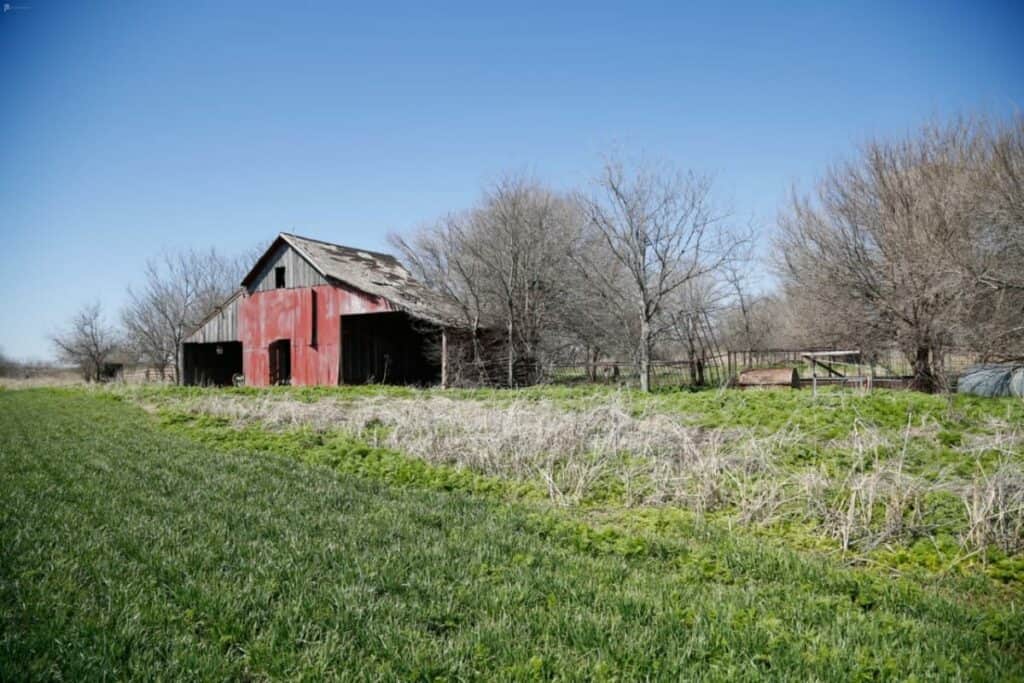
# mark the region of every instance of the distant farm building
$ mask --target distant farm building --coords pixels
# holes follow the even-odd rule
[[[279,384],[312,385],[360,384],[364,383],[417,384],[444,382],[446,336],[459,316],[450,303],[421,284],[392,256],[283,233],[279,235],[241,283],[240,289],[207,317],[185,341],[181,349],[182,383],[227,385],[244,378],[244,384],[255,387]]]
[[[102,381],[111,382],[122,382],[130,384],[142,384],[156,382],[173,382],[173,372],[166,364],[162,366],[147,361],[138,355],[127,350],[117,350],[109,356],[100,371],[100,377]]]

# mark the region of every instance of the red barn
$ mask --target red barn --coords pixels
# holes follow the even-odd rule
[[[207,317],[185,341],[180,352],[183,384],[230,384],[242,375],[247,386],[265,386],[274,384],[325,385],[368,383],[417,384],[443,382],[445,330],[457,317],[450,303],[421,284],[392,256],[281,233],[242,281],[240,289]]]

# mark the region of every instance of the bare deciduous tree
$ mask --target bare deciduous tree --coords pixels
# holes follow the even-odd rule
[[[231,259],[212,249],[207,251],[192,250],[165,254],[146,263],[145,282],[141,289],[128,288],[128,302],[121,315],[129,346],[162,372],[170,367],[175,381],[179,381],[178,352],[180,345],[201,319],[236,289],[248,267],[255,259],[243,258]]]
[[[118,332],[104,320],[101,305],[97,302],[85,306],[74,315],[67,329],[50,336],[61,360],[79,366],[86,380],[101,381],[105,363],[118,346]]]
[[[735,351],[750,351],[764,349],[772,341],[776,327],[775,311],[772,310],[776,302],[769,294],[756,292],[752,277],[754,262],[753,254],[748,252],[735,261],[726,265],[722,272],[723,285],[728,291],[728,303],[717,318],[722,339],[728,348]]]
[[[976,165],[969,170],[971,193],[976,199],[974,217],[964,227],[970,231],[966,240],[949,246],[949,257],[961,270],[963,295],[958,299],[962,342],[988,359],[1024,359],[1024,223],[1024,117],[1020,115],[1007,124],[975,123],[975,135],[982,139]]]
[[[474,215],[476,228],[465,246],[487,275],[483,282],[483,293],[491,298],[495,312],[500,311],[506,341],[506,381],[510,387],[516,384],[516,364],[518,360],[528,364],[535,361],[543,333],[554,325],[561,288],[558,282],[561,267],[566,261],[572,219],[565,200],[535,183],[519,177],[509,177],[498,182],[485,197],[483,205]]]
[[[931,126],[907,140],[865,144],[858,158],[828,170],[812,199],[795,197],[780,220],[780,236],[776,244],[776,260],[787,298],[800,308],[804,318],[813,321],[821,337],[838,343],[853,343],[868,349],[895,343],[913,364],[915,388],[932,391],[938,383],[932,359],[947,346],[965,343],[980,346],[979,335],[1003,343],[1024,329],[1018,324],[1021,299],[1016,296],[1022,266],[1020,206],[1022,169],[1021,122],[1004,130],[972,119],[941,127]]]
[[[563,288],[559,313],[560,328],[558,338],[562,343],[564,352],[558,355],[575,361],[578,352],[582,353],[590,380],[597,380],[599,361],[606,359],[625,359],[634,355],[630,341],[636,334],[623,332],[637,326],[628,309],[623,308],[621,297],[611,294],[621,292],[627,285],[627,273],[594,231],[583,230],[571,243],[568,266],[564,270],[561,281]],[[619,368],[613,367],[610,372],[617,373]],[[598,279],[604,286],[595,286]],[[594,276],[594,272],[601,273],[600,278]]]
[[[544,336],[559,326],[560,305],[565,288],[559,283],[566,270],[568,249],[576,231],[574,205],[536,182],[519,176],[508,176],[491,187],[477,207],[463,213],[449,216],[436,225],[422,230],[408,240],[392,235],[392,244],[400,250],[414,272],[429,285],[455,299],[464,315],[464,323],[471,328],[472,363],[478,366],[481,381],[489,377],[493,359],[486,358],[484,337],[494,340],[494,330],[502,330],[504,382],[510,386],[533,379]]]
[[[665,335],[678,349],[689,363],[690,381],[693,386],[703,386],[707,383],[706,370],[712,359],[711,355],[719,350],[711,320],[723,307],[728,293],[725,284],[710,273],[685,283],[667,298],[663,316],[666,327]]]
[[[622,267],[625,277],[613,279],[593,264],[580,263],[592,286],[629,317],[629,323],[622,331],[630,337],[629,342],[639,371],[641,390],[650,390],[650,364],[655,341],[664,327],[658,324],[667,298],[682,287],[719,269],[734,253],[743,240],[726,229],[723,214],[717,213],[711,201],[711,180],[707,177],[644,165],[628,168],[618,159],[607,161],[591,193],[578,195],[589,229],[597,235],[614,260]]]
[[[395,234],[389,235],[389,240],[395,248],[403,254],[406,263],[418,279],[453,302],[461,313],[461,319],[455,322],[469,330],[464,341],[447,350],[450,360],[450,381],[455,384],[471,384],[486,381],[488,374],[485,361],[482,334],[491,321],[484,297],[484,271],[482,265],[473,258],[464,247],[472,229],[468,214],[450,214],[433,225],[422,228],[407,239]]]

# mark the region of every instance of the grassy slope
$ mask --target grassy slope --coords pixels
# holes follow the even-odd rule
[[[156,429],[151,418],[120,401],[76,391],[0,391],[0,678],[124,676],[190,678],[325,676],[426,678],[435,676],[520,678],[555,677],[755,678],[767,673],[796,680],[969,675],[988,680],[1024,676],[1020,613],[950,603],[903,585],[719,537],[694,538],[686,544],[638,554],[578,543],[580,531],[548,514],[487,502],[465,494],[395,488],[284,458],[220,453]]]

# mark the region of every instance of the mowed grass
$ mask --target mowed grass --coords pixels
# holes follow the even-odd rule
[[[106,394],[74,390],[0,391],[0,680],[125,678],[166,679],[572,679],[749,680],[770,677],[797,680],[948,679],[1007,680],[1024,678],[1024,620],[1015,604],[988,606],[953,601],[894,579],[885,579],[727,535],[694,532],[693,538],[638,550],[627,538],[608,545],[580,542],[590,531],[556,512],[499,502],[466,493],[391,487],[376,479],[274,455],[212,449],[162,428],[139,408]]]

